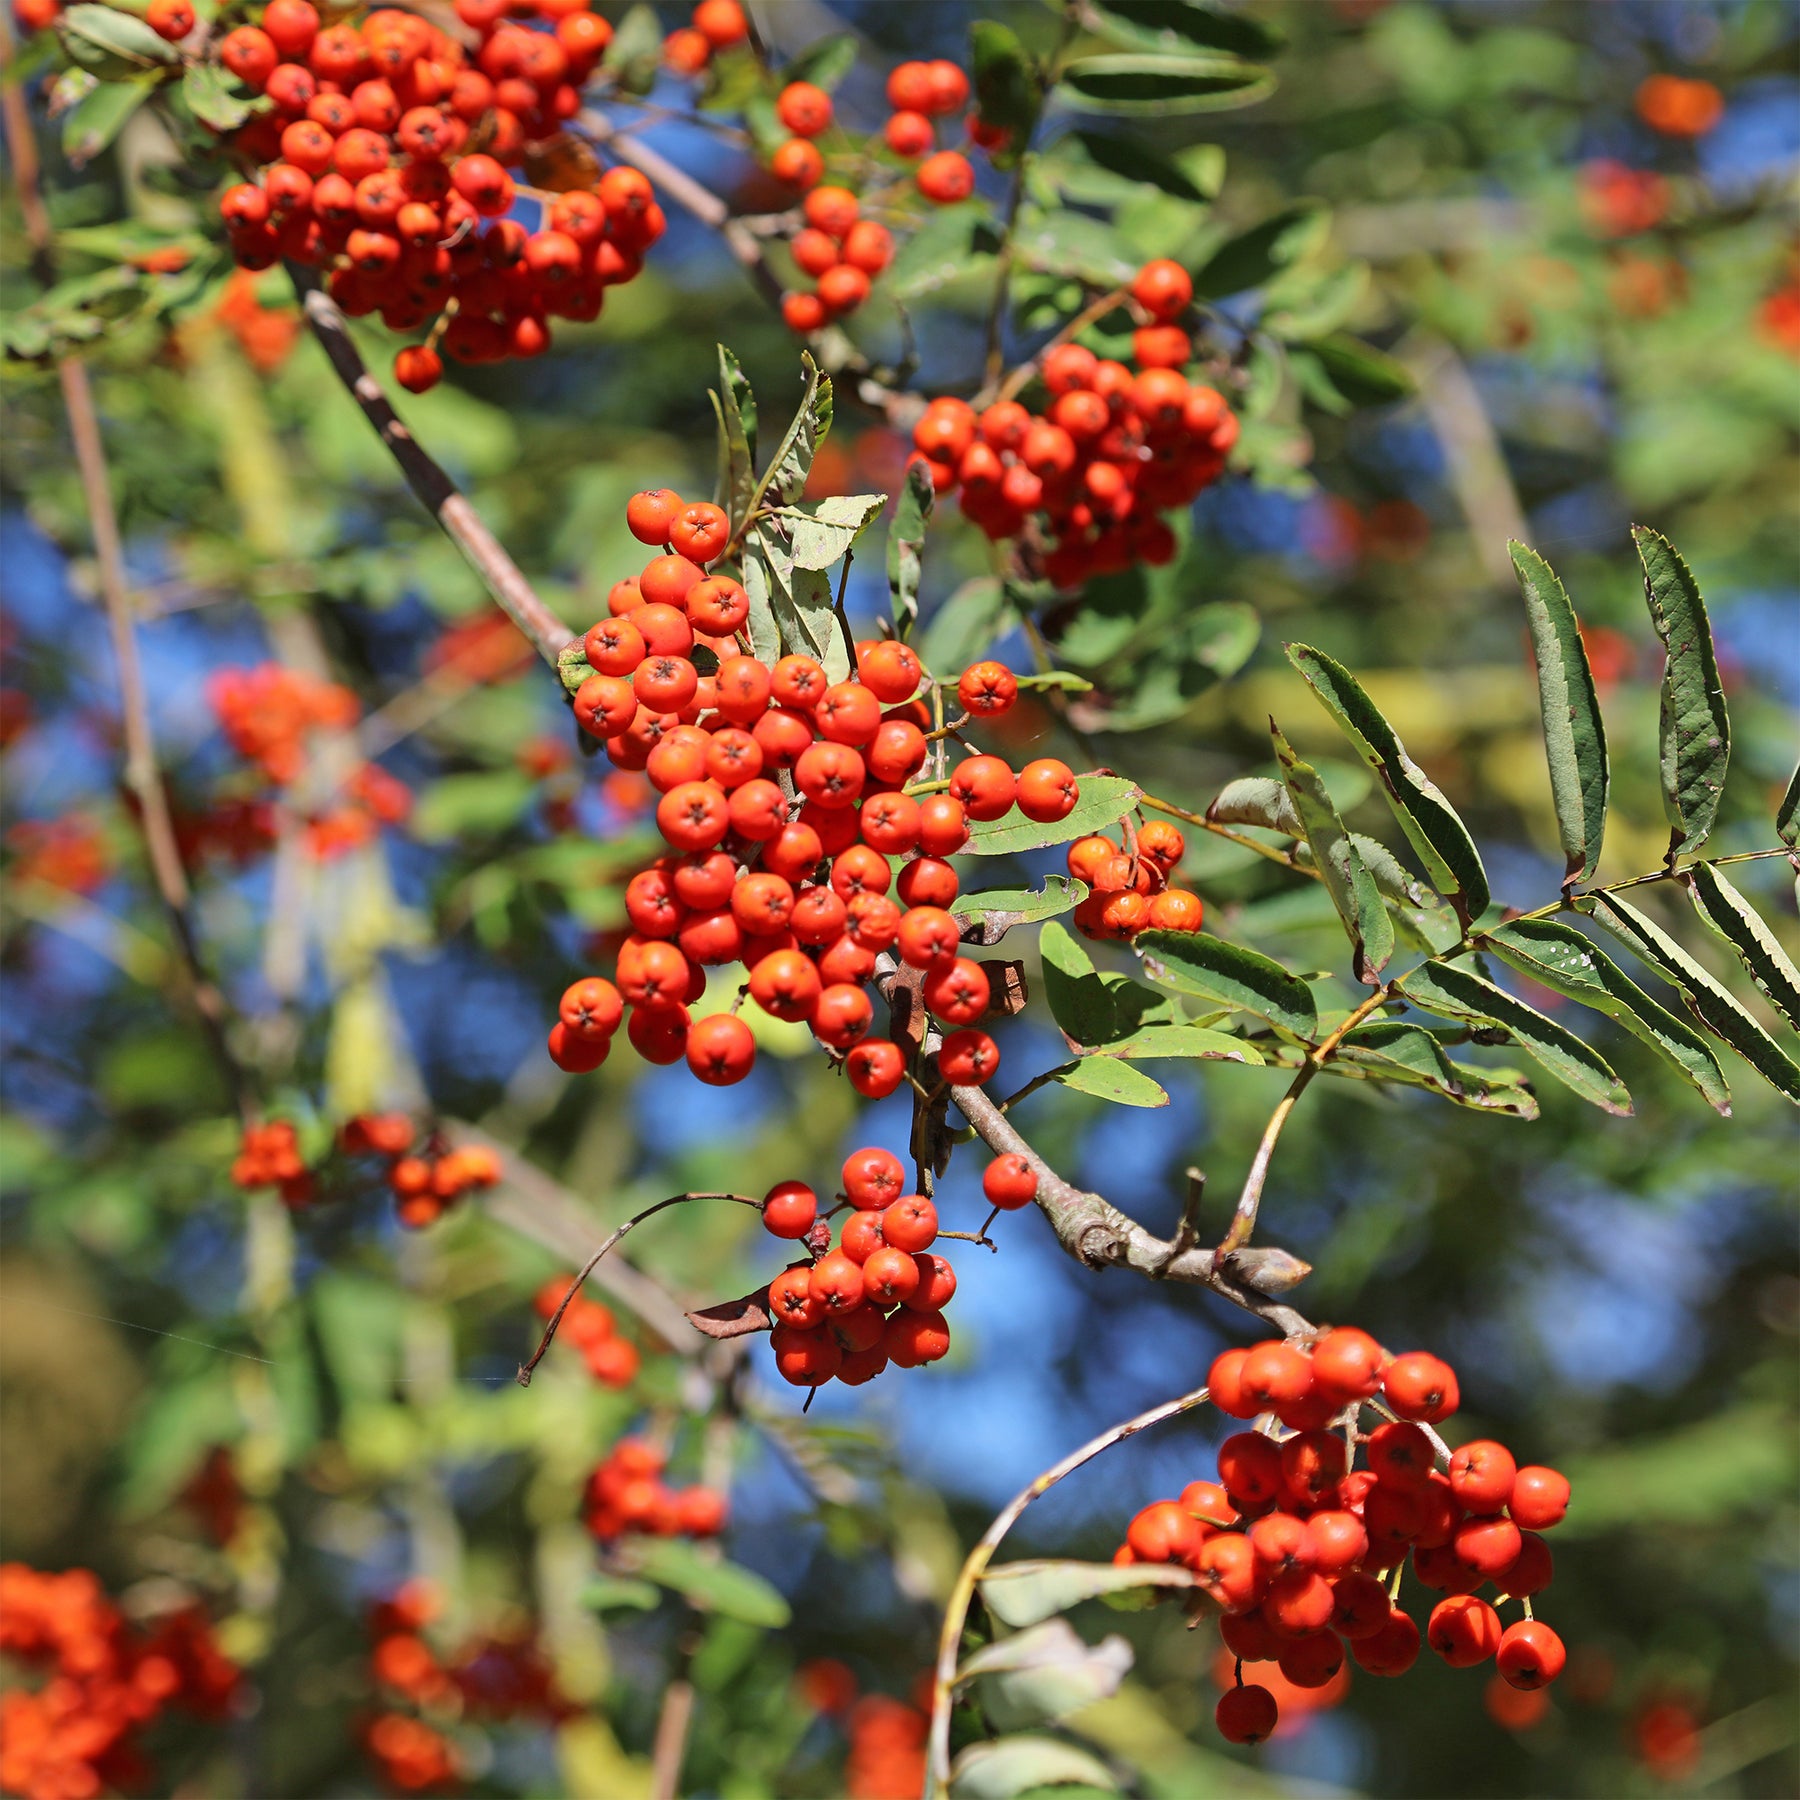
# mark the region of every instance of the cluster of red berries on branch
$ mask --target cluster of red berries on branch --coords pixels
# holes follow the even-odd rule
[[[407,1114],[393,1113],[352,1117],[341,1127],[337,1146],[348,1156],[375,1156],[387,1162],[386,1182],[394,1197],[398,1222],[410,1229],[421,1229],[435,1222],[465,1194],[494,1186],[503,1175],[500,1157],[484,1145],[446,1146],[435,1132],[421,1133]]]
[[[75,894],[90,895],[99,889],[111,874],[115,863],[103,832],[97,821],[80,814],[69,814],[52,819],[22,819],[7,828],[4,842],[13,859],[9,873],[15,881],[34,882]]]
[[[1164,565],[1177,553],[1177,539],[1160,514],[1185,507],[1220,476],[1239,433],[1238,419],[1219,390],[1182,372],[1195,358],[1192,338],[1179,322],[1192,303],[1192,281],[1180,264],[1158,259],[1140,269],[1130,293],[1149,322],[1133,334],[1133,365],[1100,357],[1078,342],[1059,344],[1042,359],[1044,410],[1036,413],[1016,398],[1001,398],[978,413],[965,401],[948,395],[931,400],[914,427],[913,441],[940,494],[960,488],[962,510],[990,539],[1032,538],[1045,577],[1062,589],[1142,563]]]
[[[104,1791],[149,1789],[155,1777],[135,1738],[167,1708],[175,1705],[211,1721],[228,1717],[241,1692],[241,1671],[217,1647],[210,1623],[197,1605],[170,1613],[148,1629],[130,1627],[93,1572],[79,1567],[55,1574],[10,1562],[0,1566],[0,1654],[43,1676],[39,1687],[8,1684],[0,1697],[0,1791],[29,1800],[92,1800]]]
[[[641,541],[666,548],[637,577],[614,584],[607,617],[590,628],[565,672],[577,720],[619,768],[642,769],[660,795],[654,819],[670,853],[631,880],[624,899],[631,930],[618,952],[614,979],[590,975],[567,988],[548,1041],[552,1059],[574,1073],[600,1066],[629,1007],[628,1041],[649,1062],[686,1062],[699,1079],[718,1086],[743,1080],[755,1062],[755,1034],[735,1010],[694,1020],[687,1008],[706,991],[706,967],[742,962],[748,971],[747,996],[776,1020],[806,1023],[867,1097],[893,1093],[907,1073],[899,1045],[869,1036],[874,1007],[867,988],[884,950],[923,974],[923,1001],[945,1030],[936,1071],[951,1084],[985,1083],[999,1063],[995,1041],[979,1027],[993,999],[984,966],[961,954],[962,924],[949,910],[960,889],[949,859],[968,842],[971,822],[997,821],[1016,809],[1034,822],[1059,822],[1078,804],[1079,784],[1066,763],[1043,757],[1016,771],[999,755],[966,755],[943,781],[910,788],[930,755],[933,712],[917,694],[928,678],[914,650],[893,639],[856,645],[857,677],[834,683],[814,657],[792,653],[769,664],[739,647],[750,597],[732,576],[705,572],[730,549],[730,521],[718,506],[653,489],[628,502],[627,523]],[[1005,713],[1019,688],[1010,671],[984,662],[965,672],[956,689],[972,720]]]
[[[234,1185],[248,1191],[274,1186],[287,1206],[296,1210],[310,1204],[315,1194],[315,1179],[302,1153],[297,1129],[290,1120],[274,1120],[246,1125],[229,1174]]]
[[[801,1700],[813,1711],[842,1722],[848,1750],[844,1772],[844,1792],[850,1800],[914,1800],[924,1783],[931,1700],[931,1675],[924,1672],[917,1678],[910,1701],[879,1693],[860,1694],[857,1677],[847,1665],[830,1657],[808,1661],[796,1671],[795,1686]]]
[[[724,1528],[728,1509],[725,1494],[703,1483],[674,1488],[663,1480],[667,1459],[662,1450],[640,1438],[621,1438],[589,1478],[585,1494],[586,1527],[603,1544],[631,1534],[704,1540],[717,1537]]]
[[[1070,874],[1091,890],[1072,915],[1077,929],[1093,939],[1128,941],[1144,928],[1198,933],[1204,920],[1204,904],[1196,893],[1170,884],[1185,849],[1185,836],[1171,824],[1154,819],[1117,842],[1102,833],[1076,839],[1069,847],[1066,859]]]
[[[1336,1327],[1308,1346],[1277,1340],[1223,1352],[1209,1371],[1210,1398],[1230,1417],[1270,1416],[1267,1425],[1231,1436],[1218,1449],[1218,1481],[1195,1481],[1175,1500],[1157,1501],[1135,1515],[1115,1562],[1180,1564],[1221,1611],[1221,1635],[1241,1668],[1215,1711],[1219,1730],[1230,1742],[1259,1743],[1275,1729],[1279,1708],[1268,1688],[1243,1680],[1242,1663],[1274,1662],[1287,1683],[1321,1689],[1342,1671],[1347,1653],[1369,1675],[1401,1676],[1418,1658],[1422,1632],[1397,1601],[1404,1571],[1445,1597],[1432,1608],[1422,1639],[1453,1667],[1473,1667],[1492,1658],[1507,1684],[1530,1692],[1555,1681],[1567,1658],[1558,1634],[1532,1616],[1532,1599],[1552,1581],[1552,1555],[1540,1534],[1566,1516],[1570,1483],[1553,1468],[1518,1465],[1504,1445],[1486,1439],[1463,1445],[1439,1469],[1434,1435],[1425,1430],[1456,1412],[1460,1391],[1452,1368],[1426,1352],[1391,1356],[1365,1331]],[[1521,1601],[1524,1617],[1506,1626],[1478,1589],[1490,1582],[1504,1602]],[[1366,1406],[1383,1420],[1366,1432],[1359,1421]]]
[[[558,1689],[549,1660],[530,1631],[474,1635],[448,1658],[441,1658],[424,1634],[441,1609],[429,1585],[413,1580],[371,1609],[368,1624],[371,1640],[370,1671],[382,1708],[364,1722],[361,1741],[389,1784],[405,1793],[448,1791],[460,1783],[463,1772],[455,1748],[442,1727],[463,1720],[505,1722],[526,1717],[561,1722],[579,1711]],[[417,1713],[396,1710],[396,1702],[410,1703]]]
[[[612,1310],[581,1292],[567,1303],[558,1336],[580,1353],[591,1375],[606,1387],[621,1388],[628,1387],[637,1375],[642,1360],[634,1343],[619,1334]],[[573,1276],[558,1276],[545,1281],[534,1298],[534,1311],[547,1322],[555,1315],[569,1289]]]
[[[832,1248],[829,1216],[820,1218],[817,1193],[801,1181],[784,1181],[771,1188],[763,1201],[763,1225],[776,1238],[803,1241],[809,1257],[788,1267],[769,1284],[767,1305],[777,1372],[790,1384],[814,1389],[835,1378],[849,1386],[863,1385],[892,1364],[909,1369],[940,1360],[949,1351],[950,1335],[943,1311],[957,1288],[950,1262],[930,1249],[940,1231],[934,1201],[906,1190],[904,1165],[890,1151],[866,1146],[847,1157],[841,1172],[843,1201],[850,1208]]]
[[[272,662],[217,670],[208,682],[208,700],[228,742],[268,783],[291,791],[309,775],[308,740],[314,732],[345,732],[355,725],[361,713],[360,703],[348,687]],[[372,841],[382,827],[402,824],[412,815],[412,790],[377,764],[358,762],[334,793],[305,805],[303,842],[314,857],[325,861]],[[255,848],[269,820],[253,809],[228,815],[216,826],[203,821],[197,829],[203,842],[215,839],[233,852]]]

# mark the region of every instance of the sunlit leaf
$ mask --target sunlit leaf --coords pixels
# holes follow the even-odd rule
[[[1302,1040],[1311,1041],[1318,1033],[1317,1009],[1310,988],[1276,962],[1249,947],[1206,934],[1154,930],[1140,933],[1133,943],[1149,974],[1161,985],[1214,1000],[1240,1011],[1254,1013]]]
[[[999,942],[1006,931],[1017,925],[1052,918],[1072,910],[1089,894],[1087,884],[1069,877],[1053,874],[1046,876],[1044,889],[997,889],[959,895],[950,909],[957,917],[981,923],[980,943],[987,947]]]
[[[822,499],[810,510],[782,509],[777,515],[789,529],[792,558],[797,568],[813,571],[827,570],[839,562],[858,536],[886,504],[886,494],[866,494],[853,496],[835,496]]]
[[[616,1609],[648,1611],[660,1603],[661,1591],[651,1582],[606,1574],[597,1574],[590,1579],[577,1596],[578,1603],[592,1611],[601,1612]]]
[[[1194,1023],[1149,1025],[1126,1036],[1106,1042],[1102,1048],[1105,1055],[1133,1060],[1149,1060],[1169,1058],[1192,1058],[1233,1061],[1249,1065],[1260,1065],[1265,1060],[1254,1046],[1229,1033],[1213,1030]]]
[[[1672,828],[1671,851],[1676,854],[1697,849],[1710,834],[1723,791],[1730,751],[1729,722],[1705,605],[1689,567],[1676,549],[1661,535],[1644,527],[1633,527],[1633,537],[1644,569],[1645,589],[1653,623],[1666,652],[1661,705],[1660,769],[1665,814]]]
[[[1128,1062],[1106,1055],[1085,1056],[1055,1073],[1055,1079],[1063,1086],[1117,1104],[1148,1108],[1162,1107],[1169,1103],[1169,1095],[1158,1083]]]
[[[762,1577],[738,1565],[709,1558],[694,1543],[676,1539],[656,1539],[633,1548],[632,1571],[677,1592],[695,1606],[752,1625],[772,1629],[783,1629],[791,1620],[791,1608],[781,1593]]]
[[[1800,1029],[1800,974],[1760,914],[1716,867],[1702,861],[1688,870],[1686,886],[1703,920],[1733,950],[1759,988],[1796,1029]]]
[[[1041,822],[1031,820],[1015,808],[998,820],[973,823],[965,855],[1015,854],[1066,842],[1102,831],[1127,815],[1136,806],[1141,794],[1134,783],[1118,776],[1090,776],[1080,779],[1078,804],[1061,821]]]
[[[1113,1794],[1119,1787],[1107,1766],[1087,1750],[1055,1737],[1015,1735],[972,1743],[959,1753],[951,1769],[949,1792],[952,1800],[1012,1800],[1025,1793],[1076,1785]]]
[[[1116,1633],[1091,1646],[1059,1616],[1016,1634],[1001,1637],[972,1653],[957,1672],[957,1683],[979,1678],[982,1706],[994,1728],[1003,1732],[1058,1719],[1116,1691],[1134,1662],[1130,1644]]]
[[[1010,1628],[1022,1629],[1064,1612],[1084,1600],[1136,1588],[1189,1588],[1195,1584],[1192,1573],[1175,1565],[1139,1564],[1124,1566],[1068,1560],[1031,1560],[991,1567],[979,1584],[983,1602],[996,1619]]]

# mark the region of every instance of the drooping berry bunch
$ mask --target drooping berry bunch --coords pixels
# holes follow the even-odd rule
[[[498,1154],[484,1145],[447,1146],[432,1130],[422,1134],[409,1116],[399,1113],[355,1116],[340,1129],[338,1145],[348,1156],[371,1155],[387,1161],[387,1184],[395,1199],[398,1222],[412,1230],[432,1224],[464,1194],[493,1186],[501,1179],[502,1167]]]
[[[242,1691],[240,1670],[218,1650],[207,1615],[195,1605],[172,1611],[148,1630],[129,1626],[92,1571],[80,1567],[54,1574],[11,1562],[0,1566],[0,1653],[47,1677],[38,1688],[9,1684],[0,1698],[0,1791],[29,1800],[77,1800],[109,1790],[150,1788],[154,1776],[135,1738],[166,1708],[175,1705],[211,1720],[226,1717]]]
[[[1242,1663],[1275,1662],[1287,1682],[1320,1689],[1343,1669],[1346,1650],[1365,1673],[1397,1677],[1416,1661],[1422,1633],[1397,1601],[1404,1571],[1445,1597],[1430,1612],[1423,1640],[1455,1668],[1495,1659],[1501,1676],[1519,1690],[1541,1689],[1561,1673],[1566,1655],[1559,1636],[1532,1615],[1532,1598],[1550,1585],[1553,1558],[1540,1533],[1565,1517],[1570,1483],[1552,1468],[1518,1465],[1504,1445],[1486,1439],[1463,1445],[1439,1468],[1434,1437],[1425,1430],[1455,1413],[1460,1395],[1452,1368],[1429,1353],[1392,1356],[1360,1329],[1336,1327],[1308,1346],[1276,1340],[1225,1352],[1212,1364],[1210,1398],[1231,1418],[1268,1420],[1220,1445],[1217,1480],[1191,1482],[1178,1499],[1153,1502],[1133,1519],[1115,1561],[1180,1564],[1222,1612],[1221,1632],[1241,1668],[1215,1713],[1220,1732],[1232,1742],[1260,1743],[1277,1725],[1277,1703],[1266,1688],[1243,1680]],[[1524,1617],[1507,1626],[1477,1590],[1490,1582],[1501,1599],[1521,1601]],[[1360,1425],[1365,1406],[1382,1419],[1369,1431]]]
[[[558,1341],[566,1341],[581,1354],[594,1378],[606,1386],[622,1388],[630,1385],[637,1375],[641,1359],[635,1344],[618,1333],[616,1319],[608,1307],[582,1293],[575,1296],[564,1310]],[[546,1321],[552,1319],[567,1293],[572,1277],[559,1275],[544,1282],[534,1298],[534,1310]]]
[[[592,626],[565,671],[577,720],[620,768],[643,769],[661,796],[654,817],[671,853],[632,879],[624,899],[631,928],[611,978],[587,976],[564,992],[548,1048],[560,1067],[579,1073],[601,1065],[629,1005],[628,1040],[648,1061],[687,1064],[700,1079],[719,1086],[743,1079],[755,1061],[755,1035],[734,1009],[694,1021],[687,1008],[705,992],[707,967],[742,962],[749,972],[746,994],[775,1019],[806,1023],[822,1044],[843,1055],[852,1084],[871,1098],[894,1092],[906,1073],[897,1044],[868,1038],[874,1008],[866,988],[883,950],[922,973],[924,1004],[946,1030],[936,1068],[951,1083],[985,1083],[998,1065],[997,1047],[979,1027],[992,998],[984,966],[961,954],[962,924],[949,910],[960,885],[948,858],[967,844],[971,822],[999,821],[1015,808],[1035,822],[1065,819],[1079,801],[1079,783],[1065,763],[1044,757],[1015,770],[999,755],[969,754],[942,780],[913,784],[927,763],[932,712],[915,696],[930,678],[909,646],[890,639],[856,645],[857,677],[833,683],[817,660],[793,653],[768,664],[738,646],[750,599],[734,577],[705,572],[730,549],[730,523],[721,508],[656,489],[632,498],[626,520],[640,540],[667,549],[610,592],[609,617]],[[998,665],[978,664],[957,685],[972,717],[993,718],[1013,704],[1018,682]]]
[[[1203,924],[1204,906],[1198,894],[1169,885],[1185,849],[1185,837],[1176,827],[1160,820],[1147,822],[1130,837],[1117,842],[1101,833],[1078,838],[1069,847],[1066,860],[1071,875],[1087,884],[1090,894],[1075,907],[1074,922],[1083,934],[1096,939],[1128,940],[1144,929],[1198,932]]]
[[[244,1126],[239,1151],[230,1168],[232,1183],[248,1192],[271,1185],[277,1188],[283,1203],[295,1210],[310,1204],[315,1192],[314,1178],[301,1151],[298,1133],[292,1121],[278,1119]]]
[[[1221,474],[1239,431],[1238,420],[1219,390],[1182,372],[1195,359],[1192,338],[1179,322],[1192,303],[1192,281],[1180,264],[1158,259],[1140,269],[1130,293],[1149,322],[1133,333],[1132,365],[1100,357],[1080,343],[1061,343],[1043,359],[1044,409],[1039,413],[1013,397],[998,400],[978,414],[966,401],[948,395],[932,400],[914,427],[913,440],[939,494],[960,488],[962,511],[992,539],[1038,537],[1043,574],[1058,587],[1076,587],[1091,576],[1119,572],[1138,563],[1167,564],[1178,548],[1174,533],[1159,515],[1186,506]]]
[[[779,1239],[804,1241],[809,1259],[791,1265],[769,1284],[768,1303],[776,1371],[794,1386],[817,1387],[835,1378],[849,1386],[863,1385],[891,1364],[911,1368],[937,1361],[949,1352],[950,1334],[943,1313],[957,1286],[950,1262],[930,1249],[940,1233],[936,1206],[927,1196],[907,1192],[903,1165],[891,1152],[867,1146],[852,1153],[841,1170],[843,1200],[850,1208],[833,1249],[829,1219],[820,1217],[816,1192],[800,1181],[781,1181],[763,1199],[764,1228]]]
[[[662,1479],[668,1460],[661,1450],[639,1438],[620,1439],[589,1478],[586,1491],[585,1514],[588,1530],[604,1544],[630,1534],[701,1539],[714,1538],[723,1530],[727,1514],[727,1500],[718,1490],[700,1483],[674,1489]]]

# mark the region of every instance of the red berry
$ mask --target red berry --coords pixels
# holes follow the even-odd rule
[[[1529,1691],[1539,1689],[1556,1680],[1566,1663],[1566,1650],[1559,1636],[1541,1621],[1524,1620],[1507,1627],[1500,1637],[1496,1653],[1498,1671],[1511,1687]]]
[[[768,1191],[763,1203],[762,1218],[765,1229],[778,1238],[797,1239],[805,1237],[817,1215],[817,1196],[811,1188],[795,1179],[778,1183]]]
[[[1268,1689],[1258,1685],[1242,1685],[1226,1691],[1215,1708],[1215,1722],[1220,1733],[1228,1742],[1247,1745],[1259,1744],[1271,1736],[1278,1722],[1279,1714],[1277,1703]]]
[[[1003,1210],[1017,1210],[1033,1203],[1038,1192],[1038,1175],[1035,1167],[1025,1156],[1015,1153],[1004,1153],[991,1161],[983,1175],[983,1192],[990,1204]]]

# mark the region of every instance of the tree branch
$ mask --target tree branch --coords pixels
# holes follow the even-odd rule
[[[354,343],[341,310],[320,285],[317,272],[292,263],[288,269],[309,325],[344,387],[370,421],[414,493],[471,564],[493,597],[553,669],[560,652],[576,636],[546,605],[443,468],[423,448],[401,420],[380,384],[370,375]]]

